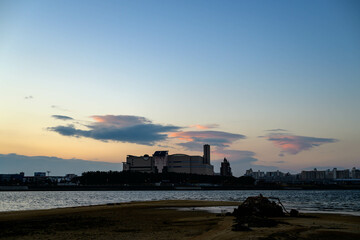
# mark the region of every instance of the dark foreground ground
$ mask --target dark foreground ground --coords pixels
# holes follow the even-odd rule
[[[0,239],[47,239],[51,240],[60,239],[70,240],[75,239],[154,239],[158,240],[167,239],[226,239],[265,239],[269,240],[280,239],[314,239],[325,240],[338,239],[345,240],[360,239],[360,217],[330,214],[311,214],[313,217],[291,218],[278,218],[282,223],[276,227],[268,228],[255,228],[247,232],[235,232],[231,230],[234,218],[232,217],[197,211],[179,211],[166,208],[173,207],[184,207],[237,205],[232,202],[188,201],[179,201],[163,201],[128,203],[87,207],[66,208],[60,209],[28,211],[0,213]]]

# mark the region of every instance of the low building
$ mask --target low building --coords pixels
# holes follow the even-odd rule
[[[149,155],[139,156],[128,155],[126,160],[123,164],[123,171],[133,171],[155,173],[160,173],[165,171],[170,172],[182,173],[197,174],[210,175],[214,175],[213,167],[210,163],[210,145],[204,145],[204,156],[192,156],[184,154],[178,154],[168,155],[168,151],[156,151],[151,158]]]
[[[254,172],[251,167],[249,170],[246,170],[245,176],[249,176],[252,177],[257,180],[265,178],[265,172],[259,170],[255,172]]]
[[[146,154],[143,156],[138,156],[128,155],[126,159],[126,162],[123,163],[123,171],[130,171],[147,172],[152,173],[150,172],[155,172],[153,158]]]
[[[69,181],[68,182],[72,181],[72,179],[73,179],[78,176],[75,174],[66,174],[65,177],[65,181]]]
[[[360,179],[360,170],[355,168],[354,166],[351,171],[351,178],[354,179]]]
[[[278,170],[276,171],[266,172],[265,177],[268,178],[280,178],[285,176],[286,175],[282,172]]]
[[[46,177],[46,172],[34,172],[34,177]]]
[[[195,174],[210,175],[214,175],[214,173],[213,166],[209,164],[205,163],[203,157],[199,156],[191,156],[184,154],[176,154],[172,155],[168,155],[168,172],[184,173]]]
[[[0,183],[18,183],[23,182],[24,174],[24,172],[19,173],[21,174],[0,174]]]

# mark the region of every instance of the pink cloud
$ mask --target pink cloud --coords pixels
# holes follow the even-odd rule
[[[169,133],[169,137],[176,138],[187,142],[183,143],[179,143],[179,145],[184,147],[190,150],[196,150],[201,149],[203,144],[209,144],[214,146],[223,147],[228,147],[232,143],[240,139],[247,138],[243,135],[219,131],[180,131],[178,132]]]
[[[319,138],[313,137],[299,136],[288,134],[274,133],[272,133],[265,137],[268,140],[273,142],[276,147],[280,148],[282,152],[280,155],[284,155],[282,153],[286,153],[294,155],[297,154],[302,151],[306,150],[310,150],[310,149],[321,145],[327,143],[332,143],[337,141],[336,139],[328,138]]]
[[[114,125],[118,127],[129,127],[142,124],[149,124],[152,122],[144,117],[125,115],[102,115],[104,116],[97,115],[93,115],[95,116],[91,116],[95,121],[97,123],[101,123],[102,125],[106,124],[109,125]]]
[[[205,129],[217,128],[220,126],[217,124],[209,124],[205,125],[195,124],[196,125],[192,125],[188,126],[191,128],[195,128],[204,130]]]

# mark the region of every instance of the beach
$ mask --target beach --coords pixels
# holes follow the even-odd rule
[[[360,239],[360,216],[334,214],[303,214],[303,217],[296,218],[284,217],[275,219],[281,222],[277,227],[254,228],[250,231],[232,231],[234,217],[225,215],[196,210],[196,207],[223,206],[232,206],[241,204],[237,202],[181,200],[163,200],[159,201],[133,202],[82,207],[61,208],[57,209],[4,212],[0,213],[0,239],[65,239],[69,240],[76,239],[165,239],[195,239],[199,240],[212,239],[321,239]],[[180,211],[176,208],[189,208],[189,211]]]

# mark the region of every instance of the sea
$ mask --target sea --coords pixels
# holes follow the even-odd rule
[[[205,200],[228,201],[243,201],[250,196],[257,196],[261,194],[266,197],[278,197],[287,210],[296,209],[301,212],[332,213],[354,215],[360,216],[360,190],[230,190],[208,191],[204,190],[198,191],[192,190],[190,191],[12,191],[0,192],[0,212],[28,210],[48,209],[95,205],[129,202],[140,201],[167,200]],[[224,209],[220,209],[222,212],[226,210],[231,211],[231,206]]]

